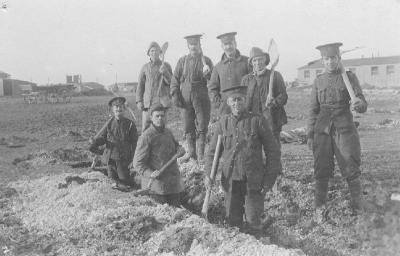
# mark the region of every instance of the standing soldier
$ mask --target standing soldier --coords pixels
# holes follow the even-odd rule
[[[250,112],[262,114],[270,122],[274,136],[279,146],[280,146],[280,133],[282,130],[282,126],[287,123],[287,118],[284,106],[287,102],[288,97],[284,81],[282,76],[279,72],[275,71],[273,82],[272,98],[267,101],[269,90],[269,86],[271,70],[267,69],[270,59],[268,53],[264,53],[259,47],[253,47],[250,52],[249,62],[253,68],[253,72],[245,76],[242,81],[242,86],[248,86],[247,103],[247,107]]]
[[[329,178],[333,176],[334,166],[334,155],[336,158],[342,175],[347,181],[351,198],[351,206],[355,214],[362,210],[361,204],[360,161],[360,143],[358,134],[354,124],[351,109],[359,113],[365,112],[367,108],[367,103],[364,97],[356,75],[350,72],[346,72],[356,96],[356,101],[350,101],[350,97],[342,77],[342,73],[345,72],[341,62],[341,57],[339,48],[343,43],[334,43],[316,47],[321,52],[322,62],[325,67],[325,72],[315,79],[311,94],[311,101],[309,113],[308,128],[308,146],[313,152],[314,157],[315,185],[315,196],[316,218],[317,222],[322,222],[325,202],[327,197],[328,185]]]
[[[184,123],[184,131],[188,147],[188,152],[181,160],[185,162],[191,159],[198,159],[202,161],[204,157],[204,153],[206,137],[210,116],[211,107],[207,89],[207,80],[209,80],[213,66],[211,60],[202,53],[200,41],[201,35],[185,36],[189,50],[189,54],[180,58],[175,69],[171,84],[171,93],[174,104],[178,107],[182,108],[183,119]],[[197,150],[196,155],[196,131],[198,135]]]
[[[125,103],[126,99],[123,97],[115,97],[110,100],[108,104],[114,116],[107,122],[103,130],[99,132],[99,135],[90,140],[91,144],[89,150],[94,153],[99,153],[99,146],[106,145],[106,147],[103,153],[103,160],[105,164],[108,164],[108,177],[116,181],[115,187],[118,188],[124,189],[131,185],[129,166],[133,159],[138,138],[138,134],[134,122],[128,119],[123,116],[125,109]]]
[[[154,179],[150,186],[151,195],[155,200],[163,204],[167,203],[174,206],[180,206],[180,194],[183,190],[183,183],[180,174],[176,159],[161,175],[159,171],[178,151],[183,149],[175,139],[171,131],[165,127],[165,109],[160,103],[152,105],[149,111],[151,116],[151,125],[142,134],[139,139],[134,161],[135,168],[142,176],[141,184],[144,188],[150,181],[150,179]]]
[[[227,88],[224,92],[227,96],[227,103],[231,110],[231,114],[227,114],[221,117],[216,125],[207,156],[205,184],[208,189],[211,184],[211,179],[210,174],[216,146],[218,135],[222,135],[222,146],[219,155],[222,159],[222,167],[221,184],[225,193],[225,208],[227,221],[229,225],[243,228],[243,214],[245,214],[248,226],[243,229],[256,236],[260,235],[262,226],[261,219],[264,209],[264,198],[267,191],[271,189],[275,182],[278,173],[280,173],[282,168],[280,160],[280,150],[274,138],[267,120],[261,115],[251,113],[246,110],[245,102],[247,87],[239,86]],[[264,164],[262,155],[263,149],[266,157],[266,164]]]
[[[220,116],[230,112],[230,108],[226,105],[226,96],[223,92],[224,90],[239,85],[243,76],[249,73],[248,57],[241,55],[237,48],[237,44],[235,38],[237,32],[229,32],[216,37],[221,40],[221,47],[224,52],[221,59],[213,69],[210,81],[208,87],[210,94],[211,100],[213,103],[214,108],[218,108],[217,115]]]
[[[143,66],[140,72],[138,80],[138,85],[136,91],[136,102],[138,109],[142,111],[142,132],[149,126],[150,120],[150,116],[148,111],[150,107],[153,103],[159,103],[166,104],[160,99],[163,97],[169,97],[169,88],[171,80],[172,73],[172,69],[170,65],[166,62],[162,62],[160,59],[161,49],[158,43],[152,41],[149,46],[146,54],[150,57],[150,61]],[[169,107],[168,105],[163,107]]]

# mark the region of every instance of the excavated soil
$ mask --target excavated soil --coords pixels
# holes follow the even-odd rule
[[[266,195],[263,237],[259,240],[224,225],[223,214],[223,194],[217,181],[212,195],[208,222],[199,216],[205,192],[203,184],[204,166],[192,161],[179,166],[186,186],[182,196],[182,209],[158,204],[146,196],[136,197],[131,194],[111,189],[111,182],[100,172],[87,168],[92,156],[87,150],[87,139],[96,133],[108,117],[106,104],[108,97],[75,97],[70,104],[56,105],[39,104],[26,108],[21,99],[0,98],[0,108],[13,106],[13,112],[0,112],[0,227],[0,255],[398,255],[400,235],[400,206],[393,195],[400,193],[400,165],[398,158],[400,151],[400,135],[398,128],[400,94],[366,94],[372,110],[363,115],[356,115],[362,146],[362,176],[365,211],[361,216],[352,216],[348,206],[349,198],[346,184],[337,171],[329,186],[327,221],[319,225],[312,221],[313,183],[312,156],[305,146],[303,128],[306,124],[306,92],[289,90],[288,114],[293,117],[284,129],[291,137],[283,137],[282,151],[283,175],[274,189]],[[168,113],[169,126],[180,141],[183,133],[178,110],[174,109]],[[136,109],[137,123],[140,124],[140,114]],[[133,96],[129,96],[128,100],[133,107]]]

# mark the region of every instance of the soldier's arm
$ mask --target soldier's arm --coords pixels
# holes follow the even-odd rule
[[[96,154],[100,154],[99,147],[105,144],[106,143],[107,135],[107,124],[100,132],[98,136],[96,136],[92,139],[90,141],[89,151]],[[109,120],[105,123],[108,124],[109,124],[111,120]]]
[[[141,70],[139,74],[138,81],[138,83],[135,94],[136,94],[136,103],[141,102],[143,102],[143,97],[145,89],[146,76],[145,75],[145,69],[146,65],[144,65]]]
[[[264,179],[264,188],[270,189],[273,185],[278,175],[282,170],[281,159],[281,154],[280,149],[274,137],[267,120],[262,116],[260,116],[258,122],[258,135],[261,139],[261,140],[266,158],[266,169]]]
[[[150,142],[147,135],[141,135],[139,138],[137,145],[133,162],[134,162],[134,167],[137,172],[141,175],[145,176],[146,177],[150,177],[151,174],[154,170],[151,169],[148,163],[149,163],[150,149]]]
[[[168,72],[166,73],[168,74],[164,74],[163,77],[164,84],[168,86],[171,84],[172,73],[172,69],[169,63],[165,62],[164,63],[164,64]]]
[[[221,123],[222,122],[218,121],[215,126],[213,131],[213,135],[210,142],[209,149],[206,155],[206,162],[205,166],[206,174],[208,177],[211,175],[211,170],[215,152],[216,150],[218,135],[222,135],[223,134],[222,131]],[[222,142],[220,153],[218,157],[218,160],[222,154],[223,150],[223,144]]]
[[[314,138],[314,128],[317,117],[320,111],[320,106],[317,95],[317,90],[316,81],[315,81],[312,87],[310,99],[309,114],[308,122],[307,127],[307,138],[312,139]]]
[[[282,107],[287,104],[288,96],[284,80],[282,76],[279,72],[275,72],[274,87],[273,93],[275,101],[278,106]]]
[[[220,79],[218,71],[216,67],[214,67],[211,73],[211,76],[208,84],[208,88],[209,92],[211,95],[212,99],[216,97],[221,97],[220,90]]]
[[[176,92],[180,90],[180,80],[182,76],[183,70],[183,63],[185,58],[184,57],[179,59],[174,71],[172,78],[171,77],[170,93],[172,96]]]
[[[362,92],[362,89],[360,85],[357,77],[354,73],[350,72],[348,72],[348,74],[349,80],[352,86],[356,97],[360,99],[362,102],[362,104],[355,110],[359,113],[363,113],[366,112],[368,104]]]
[[[131,122],[131,128],[130,126],[129,136],[131,144],[131,147],[133,155],[132,157],[133,159],[134,155],[137,145],[138,139],[138,134],[136,126],[134,122]]]
[[[205,77],[206,80],[210,80],[213,68],[214,68],[213,65],[213,64],[210,58],[206,57],[205,56],[206,65],[208,66],[210,71]]]

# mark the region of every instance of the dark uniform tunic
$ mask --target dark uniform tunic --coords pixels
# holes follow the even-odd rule
[[[165,77],[160,73],[159,69],[162,64],[161,60],[159,60],[154,62],[152,61],[144,65],[139,73],[138,84],[136,91],[136,103],[142,102],[144,106],[144,110],[142,113],[142,131],[148,126],[150,122],[150,118],[148,110],[152,104],[157,103],[161,103],[164,107],[168,107],[169,100],[170,86],[171,77]],[[165,61],[164,64],[170,74],[172,74],[172,69],[170,65]],[[160,95],[157,94],[161,79],[163,79],[160,90]]]
[[[282,75],[276,71],[274,73],[273,90],[272,95],[274,99],[274,103],[270,108],[265,105],[269,91],[269,83],[271,71],[266,69],[260,74],[251,73],[242,78],[242,86],[248,86],[246,99],[247,109],[253,113],[258,113],[263,115],[271,123],[273,134],[280,146],[280,133],[282,130],[282,126],[287,123],[287,117],[284,106],[287,102],[288,98],[284,81]]]
[[[105,144],[106,146],[103,155],[103,160],[105,164],[108,164],[108,176],[111,178],[116,179],[125,184],[130,184],[130,178],[128,165],[132,162],[135,151],[138,138],[137,130],[135,124],[129,119],[122,117],[118,120],[113,117],[109,122],[106,129],[94,140],[94,142],[91,146],[90,151],[95,152],[98,147]]]
[[[221,183],[225,192],[225,196],[226,216],[230,225],[242,227],[243,215],[245,211],[247,221],[251,228],[258,230],[261,228],[261,216],[263,211],[264,199],[260,189],[267,188],[271,188],[276,178],[277,174],[281,172],[280,150],[273,136],[267,121],[263,116],[257,114],[253,114],[246,111],[238,118],[231,114],[223,115],[216,125],[207,156],[206,168],[209,176],[215,151],[218,135],[222,135],[223,139],[221,152],[221,161],[220,165],[222,170]],[[267,163],[263,163],[263,159],[262,154],[264,148]]]
[[[184,133],[191,137],[195,137],[196,131],[200,134],[206,134],[207,132],[210,116],[211,107],[207,89],[207,81],[209,77],[204,77],[203,72],[203,65],[201,55],[196,56],[188,55],[179,59],[174,72],[171,83],[171,93],[172,95],[179,91],[182,93],[183,99],[183,106],[182,111],[184,122]],[[204,58],[207,65],[212,71],[213,65],[211,60],[207,57]]]
[[[208,86],[209,91],[211,96],[213,100],[216,98],[220,98],[222,102],[218,102],[215,104],[219,104],[218,115],[220,116],[224,114],[230,113],[230,109],[226,102],[226,96],[221,92],[226,89],[240,85],[242,80],[243,76],[250,72],[248,61],[248,57],[241,55],[239,51],[237,50],[235,58],[228,58],[224,52],[221,59],[217,64],[213,70],[211,76]]]
[[[331,73],[324,73],[317,77],[312,88],[308,125],[308,138],[314,139],[313,151],[314,157],[314,167],[316,179],[325,179],[329,178],[333,175],[334,165],[334,155],[336,157],[341,173],[344,178],[351,179],[357,178],[360,174],[360,143],[358,133],[354,124],[349,102],[350,98],[349,94],[339,71]],[[353,73],[347,72],[351,84],[354,90],[356,96],[362,100],[363,106],[357,111],[363,114],[367,109],[367,103],[363,94],[357,78]]]
[[[140,137],[135,155],[134,164],[135,168],[142,177],[142,187],[146,187],[150,180],[149,178],[152,172],[156,170],[160,170],[177,152],[179,145],[168,128],[157,128],[153,125],[150,125],[150,127],[146,129]],[[178,195],[183,189],[183,183],[181,178],[177,161],[174,161],[159,178],[155,179],[150,188],[153,194],[165,196]],[[178,203],[179,205],[179,196],[177,196]]]

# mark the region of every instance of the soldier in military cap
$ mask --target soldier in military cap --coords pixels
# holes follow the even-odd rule
[[[231,112],[230,109],[226,103],[227,96],[222,92],[226,89],[236,86],[241,83],[242,78],[251,71],[248,64],[248,57],[241,55],[240,51],[237,48],[237,43],[235,37],[238,34],[235,32],[228,32],[216,37],[221,40],[221,47],[224,52],[219,62],[218,62],[213,70],[208,86],[212,103],[216,111],[218,116]]]
[[[183,184],[176,160],[159,176],[159,171],[178,151],[183,149],[175,139],[172,133],[165,125],[166,121],[165,108],[159,103],[151,106],[149,111],[151,116],[151,125],[144,131],[140,137],[135,155],[134,164],[135,168],[142,177],[141,181],[142,187],[146,187],[151,178],[155,179],[150,188],[152,197],[157,201],[161,203],[167,203],[174,206],[180,206],[180,194],[183,190]]]
[[[95,153],[99,152],[99,147],[105,145],[106,147],[103,153],[103,160],[105,164],[108,164],[108,177],[118,182],[113,186],[123,188],[131,185],[130,173],[128,168],[133,159],[138,138],[137,130],[134,122],[131,120],[124,117],[126,99],[123,97],[114,97],[107,103],[112,112],[113,116],[106,124],[105,128],[100,132],[98,136],[90,140],[91,144],[89,150]]]
[[[274,70],[274,78],[273,83],[272,98],[268,98],[270,77],[272,71],[266,68],[269,63],[269,54],[264,52],[259,47],[253,47],[250,52],[249,62],[251,67],[253,68],[253,72],[243,77],[242,82],[242,86],[247,86],[248,88],[247,101],[246,102],[248,110],[254,113],[260,113],[270,122],[274,136],[277,141],[278,145],[280,145],[280,134],[283,125],[287,123],[287,118],[284,106],[287,102],[288,98],[284,81],[282,75],[278,72]]]
[[[225,114],[217,121],[206,159],[206,168],[205,185],[208,189],[210,185],[210,174],[217,141],[218,135],[222,135],[222,150],[219,155],[221,158],[221,184],[225,193],[225,202],[226,218],[229,225],[239,227],[244,231],[252,234],[256,236],[260,235],[262,226],[261,219],[264,209],[264,198],[267,191],[271,189],[275,182],[278,174],[282,168],[280,160],[280,149],[271,131],[270,126],[262,115],[252,113],[247,111],[245,103],[247,87],[241,86],[236,86],[225,89],[224,92],[227,97],[227,103],[231,110],[231,114]],[[245,213],[247,225],[243,227],[243,214]],[[263,162],[263,150],[266,157],[266,163]]]
[[[160,55],[162,50],[157,42],[151,42],[147,50],[147,54],[151,60],[143,66],[139,74],[138,83],[136,90],[136,102],[138,109],[142,111],[142,132],[149,126],[150,122],[149,108],[154,103],[160,103],[164,104],[164,107],[168,107],[166,102],[162,100],[165,98],[169,98],[170,85],[172,74],[172,69],[169,63],[160,61]]]
[[[346,71],[341,63],[341,57],[339,48],[343,43],[335,43],[318,46],[317,49],[321,51],[322,61],[326,71],[315,79],[311,94],[308,124],[308,146],[313,152],[314,157],[315,185],[315,197],[316,217],[318,222],[323,221],[324,206],[327,198],[328,184],[329,178],[333,177],[335,155],[342,176],[347,180],[351,198],[351,206],[355,214],[362,210],[361,202],[360,163],[360,143],[359,136],[353,121],[351,110],[361,113],[367,111],[367,103],[364,96],[356,75],[351,72],[346,72],[357,98],[352,102],[341,74]]]
[[[172,100],[176,106],[181,108],[184,121],[184,130],[186,139],[188,146],[188,151],[181,161],[187,161],[190,159],[196,159],[203,160],[204,156],[205,142],[209,124],[211,107],[207,89],[207,81],[209,80],[213,66],[212,61],[207,57],[203,55],[201,48],[200,39],[202,35],[193,35],[185,37],[190,54],[184,56],[179,59],[172,78],[171,89]],[[197,150],[196,154],[196,138],[198,134]]]

